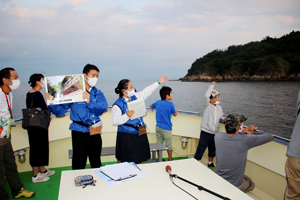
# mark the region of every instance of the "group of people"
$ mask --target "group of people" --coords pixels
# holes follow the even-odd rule
[[[45,85],[43,74],[33,74],[28,82],[32,88],[27,94],[26,101],[27,108],[37,108],[43,110],[48,110],[57,116],[63,116],[70,108],[70,118],[72,121],[69,128],[71,131],[73,154],[72,163],[72,169],[84,169],[86,165],[87,157],[89,157],[91,168],[99,168],[101,165],[101,156],[102,144],[101,131],[102,123],[100,116],[107,110],[108,106],[106,99],[102,91],[95,87],[100,71],[95,65],[87,64],[83,70],[86,91],[83,95],[86,101],[56,105],[47,105],[43,96],[40,91]],[[142,163],[150,158],[150,153],[149,142],[146,134],[140,134],[141,128],[146,126],[142,117],[131,120],[130,118],[136,111],[127,109],[127,102],[139,99],[146,99],[162,84],[168,80],[167,76],[160,76],[158,80],[140,92],[136,92],[131,82],[127,79],[121,80],[115,90],[119,97],[113,105],[112,110],[112,123],[118,127],[115,156],[119,162],[129,161],[128,162]],[[0,93],[0,195],[1,199],[9,199],[9,196],[4,186],[6,178],[11,188],[11,193],[14,198],[18,198],[22,197],[29,198],[35,196],[35,193],[27,190],[23,185],[19,177],[11,143],[11,126],[14,125],[12,111],[12,91],[16,90],[20,86],[20,82],[18,74],[13,68],[5,68],[0,71],[0,86],[2,91]],[[48,181],[50,176],[56,173],[54,170],[45,168],[49,163],[49,139],[48,130],[44,130],[37,128],[31,128],[27,130],[30,148],[29,159],[33,172],[32,183]],[[45,99],[50,100],[49,94],[45,92]],[[163,97],[170,100],[170,92]],[[173,115],[177,112],[172,109]]]
[[[235,186],[246,192],[253,190],[254,184],[248,176],[244,175],[248,149],[271,141],[273,137],[268,133],[255,131],[257,128],[251,125],[244,129],[243,122],[247,120],[247,116],[233,113],[223,118],[223,111],[220,105],[220,93],[214,89],[216,82],[212,82],[205,94],[205,103],[201,127],[200,139],[194,159],[201,160],[204,152],[208,146],[208,167]],[[44,76],[40,74],[33,74],[28,82],[32,88],[27,94],[26,103],[27,107],[39,108],[43,110],[48,109],[57,116],[63,116],[70,108],[70,118],[72,122],[69,127],[71,131],[73,152],[72,169],[84,169],[88,157],[92,168],[98,168],[102,165],[101,160],[102,141],[101,134],[102,123],[100,116],[107,110],[108,104],[102,91],[95,87],[100,71],[95,65],[87,64],[83,69],[85,89],[84,97],[87,101],[55,105],[46,105],[44,98],[40,91],[44,86]],[[168,76],[160,77],[157,81],[138,93],[129,79],[122,79],[114,90],[119,97],[112,106],[112,125],[118,125],[115,158],[120,162],[128,161],[129,162],[142,163],[150,158],[150,151],[148,137],[144,133],[146,125],[142,117],[131,120],[130,118],[136,112],[128,109],[126,103],[139,99],[146,99],[162,84],[168,80]],[[1,89],[0,96],[0,195],[2,199],[10,199],[4,185],[6,177],[11,188],[11,192],[14,198],[24,197],[29,198],[35,196],[34,192],[28,191],[23,185],[19,177],[11,143],[11,127],[14,123],[12,112],[12,91],[16,90],[20,85],[18,74],[13,68],[5,68],[0,71],[0,85]],[[48,181],[55,171],[44,167],[49,165],[49,149],[48,130],[30,128],[28,132],[30,151],[30,163],[33,171],[32,182],[39,182]],[[168,148],[168,159],[172,161],[172,126],[171,117],[177,115],[177,110],[172,102],[173,96],[171,87],[163,86],[160,90],[161,99],[150,105],[151,108],[156,109],[156,130],[157,142],[166,144]],[[292,196],[299,191],[299,153],[297,144],[299,145],[299,118],[298,116],[291,140],[298,143],[291,142],[286,166],[288,183],[286,194]],[[220,119],[224,119],[226,132],[218,132]],[[212,161],[217,156],[216,168]],[[298,108],[300,111],[300,94],[299,92]],[[49,94],[45,93],[45,98],[49,100]]]
[[[251,125],[245,128],[243,122],[247,120],[247,116],[233,113],[228,115],[227,117],[223,117],[223,111],[220,105],[220,93],[214,89],[216,82],[212,82],[205,94],[205,100],[199,143],[194,158],[200,161],[207,147],[208,149],[208,167],[213,170],[217,174],[244,192],[248,192],[254,189],[255,185],[251,178],[244,174],[246,166],[248,150],[252,148],[266,143],[271,141],[273,137],[270,133],[257,131],[257,127]],[[300,153],[299,149],[300,141],[300,119],[299,115],[300,111],[300,93],[299,91],[297,103],[297,119],[293,131],[287,153],[286,170],[287,185],[284,200],[296,199],[300,199]],[[219,121],[222,119],[225,123],[225,128],[226,132],[219,132]],[[217,157],[216,166],[214,165],[213,160],[215,156]]]
[[[200,137],[197,149],[194,158],[200,161],[207,147],[208,149],[208,167],[220,176],[235,186],[246,192],[253,190],[255,185],[248,176],[244,175],[247,158],[247,153],[249,149],[271,141],[273,137],[271,134],[263,132],[255,132],[257,128],[251,125],[244,130],[243,122],[247,120],[247,115],[238,115],[234,113],[230,114],[226,117],[223,117],[223,111],[220,105],[220,98],[221,94],[216,90],[214,88],[217,82],[212,82],[205,94],[204,101],[204,108],[202,120]],[[226,132],[219,132],[219,122],[221,119],[225,121],[225,128]],[[213,160],[216,155],[217,157],[217,162],[215,167]]]

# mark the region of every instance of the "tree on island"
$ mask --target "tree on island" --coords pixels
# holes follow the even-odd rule
[[[224,50],[220,50],[218,49],[211,52],[198,59],[193,63],[186,76],[180,80],[185,81],[211,81],[213,78],[220,81],[241,80],[300,80],[300,31],[292,31],[292,32],[277,39],[267,36],[260,41],[252,42],[242,45],[233,45]]]

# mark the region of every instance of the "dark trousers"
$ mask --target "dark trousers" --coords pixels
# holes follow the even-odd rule
[[[23,186],[19,177],[17,169],[17,166],[15,162],[15,155],[14,157],[12,146],[10,140],[7,144],[3,145],[0,146],[0,199],[3,200],[8,200],[9,198],[8,192],[6,191],[5,186],[5,176],[11,188],[11,192],[13,196],[17,196],[19,192]]]
[[[214,138],[215,134],[211,134],[204,131],[201,131],[200,137],[196,153],[195,154],[194,158],[198,160],[201,160],[204,153],[207,147],[208,147],[208,156],[211,157],[215,157],[215,151],[216,151]]]
[[[49,166],[49,147],[48,130],[44,129],[32,128],[27,130],[28,132],[28,136],[30,148],[29,159],[31,167]]]
[[[72,131],[72,146],[73,150],[72,167],[73,170],[78,169],[84,169],[86,165],[87,157],[88,155],[91,167],[92,168],[99,168],[101,165],[101,159],[102,141],[101,134],[98,134],[90,136],[90,132],[86,133],[76,131]]]

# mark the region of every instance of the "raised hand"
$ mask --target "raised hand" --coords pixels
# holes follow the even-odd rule
[[[168,76],[166,75],[162,77],[162,76],[159,77],[158,82],[161,84],[165,83],[168,79]]]

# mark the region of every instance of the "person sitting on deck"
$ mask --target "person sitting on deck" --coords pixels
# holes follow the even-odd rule
[[[246,166],[247,154],[249,149],[266,143],[271,141],[273,138],[271,134],[266,132],[258,132],[256,127],[252,125],[248,127],[242,132],[240,132],[241,128],[240,124],[241,122],[241,118],[245,119],[247,116],[240,116],[234,113],[228,115],[225,119],[225,126],[226,132],[220,132],[216,133],[215,137],[216,153],[217,159],[215,172],[220,176],[244,192],[248,192],[254,189],[255,185],[249,177],[244,174]]]

